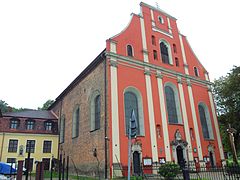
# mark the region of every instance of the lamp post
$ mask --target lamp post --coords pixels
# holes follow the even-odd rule
[[[227,130],[229,137],[231,147],[233,155],[233,159],[235,164],[238,165],[237,155],[235,146],[234,141],[234,134],[238,131],[236,129],[232,128],[230,124],[229,123],[229,128]]]

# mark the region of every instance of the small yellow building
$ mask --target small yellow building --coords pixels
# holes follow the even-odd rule
[[[22,160],[27,161],[28,153],[30,151],[30,168],[34,171],[36,167],[36,162],[40,161],[44,162],[44,169],[49,171],[52,157],[57,158],[58,154],[58,128],[57,117],[53,112],[49,111],[28,110],[28,111],[5,113],[0,118],[0,161],[10,163],[17,163],[18,160]]]

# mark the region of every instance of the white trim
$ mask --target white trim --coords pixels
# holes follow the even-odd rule
[[[146,83],[147,99],[149,120],[150,132],[151,144],[152,156],[153,162],[158,162],[158,154],[157,143],[156,136],[155,121],[154,112],[152,91],[151,82],[151,76],[146,74],[145,77]]]
[[[183,35],[179,34],[180,44],[182,54],[184,65],[187,65],[187,61],[186,57],[185,50],[183,43],[182,36]],[[189,75],[188,67],[186,66],[184,67],[185,71],[185,74]]]
[[[168,125],[166,115],[166,110],[164,98],[164,94],[163,83],[161,78],[157,78],[158,88],[160,107],[162,123],[163,134],[164,142],[164,147],[165,151],[166,161],[171,161],[171,159],[170,144],[169,140]]]
[[[152,9],[150,9],[151,17],[152,22],[152,26],[155,26],[154,14]]]
[[[144,19],[142,18],[140,18],[140,25],[141,29],[142,41],[143,50],[147,50],[146,35],[145,30]],[[148,56],[145,52],[144,54],[144,62],[149,62],[148,57]]]
[[[214,104],[212,94],[209,90],[208,92],[210,103],[211,109],[213,116],[214,124],[216,132],[217,137],[218,147],[220,153],[220,157],[222,161],[223,160],[225,159],[223,149],[222,143],[220,135],[219,127],[218,125],[216,113]]]
[[[153,31],[161,33],[171,38],[173,38],[173,35],[168,32],[162,30],[156,27],[152,27],[152,29]]]
[[[192,147],[190,133],[188,121],[188,119],[186,107],[184,94],[183,87],[181,83],[178,83],[179,92],[180,96],[181,105],[182,109],[183,119],[184,128],[186,140],[188,143],[187,150],[188,148],[188,159],[189,161],[193,161],[193,158]]]
[[[111,85],[111,109],[112,129],[112,153],[113,163],[118,163],[118,162],[120,159],[120,147],[119,128],[119,122],[118,103],[118,88],[117,71],[117,67],[112,66],[110,67]]]
[[[205,74],[205,77],[206,81],[210,81],[209,78],[208,73],[207,72],[203,73]]]
[[[196,111],[194,103],[194,100],[191,86],[188,86],[189,99],[190,103],[191,110],[192,114],[194,129],[196,138],[196,142],[198,151],[198,156],[200,161],[203,160],[202,150],[200,138],[199,133],[199,129],[197,120]]]
[[[168,27],[170,35],[171,33],[172,35],[172,30],[169,17],[167,17]]]
[[[110,52],[116,53],[116,42],[110,41]]]

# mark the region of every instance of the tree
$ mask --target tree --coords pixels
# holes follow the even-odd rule
[[[2,113],[8,112],[8,105],[5,101],[1,100],[0,101],[0,108]]]
[[[54,100],[50,100],[50,99],[46,101],[43,105],[43,106],[38,108],[38,110],[47,110],[54,102]]]
[[[228,136],[226,131],[228,127],[229,124],[234,128],[238,131],[236,132],[234,137],[235,139],[235,143],[237,151],[238,152],[240,152],[240,143],[236,143],[240,140],[239,132],[240,134],[240,122],[239,124],[240,118],[240,66],[234,66],[232,70],[227,75],[223,77],[223,76],[218,79],[214,81],[213,90],[215,101],[217,105],[217,111],[220,127],[222,134],[222,138],[225,150],[229,151],[230,150],[230,146]]]

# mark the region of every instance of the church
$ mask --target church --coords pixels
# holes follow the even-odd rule
[[[221,165],[224,155],[214,103],[208,73],[194,53],[186,37],[179,32],[175,18],[162,10],[142,2],[140,6],[141,10],[139,14],[131,14],[131,21],[123,31],[108,39],[104,49],[56,99],[49,109],[53,111],[59,118],[60,135],[59,140],[59,153],[70,155],[70,169],[82,174],[95,176],[99,175],[106,178],[124,175],[124,171],[118,171],[128,166],[128,129],[132,110],[134,110],[136,118],[137,136],[132,140],[131,155],[132,173],[139,174],[141,167],[168,162],[192,162],[197,166],[204,164],[211,166]]]

